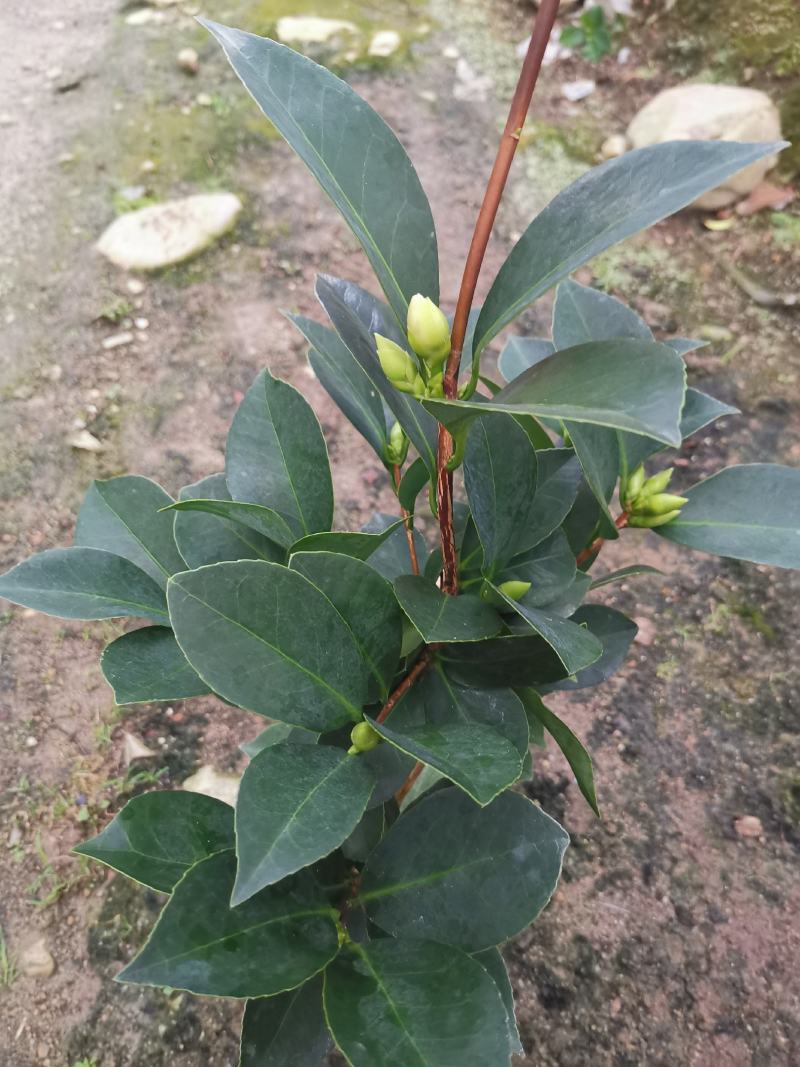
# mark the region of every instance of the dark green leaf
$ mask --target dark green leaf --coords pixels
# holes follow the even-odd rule
[[[467,642],[447,646],[441,650],[440,655],[449,675],[461,684],[480,689],[507,686],[515,687],[556,682],[567,677],[563,665],[553,649],[539,636],[529,635],[529,628],[526,633],[515,633],[479,642]],[[525,630],[528,626],[520,619],[520,626]]]
[[[558,194],[525,231],[498,273],[485,300],[475,332],[474,351],[476,358],[496,334],[526,307],[571,272],[607,248],[675,212],[744,167],[779,150],[785,143],[745,144],[730,142],[672,141],[633,151],[596,167]]]
[[[156,701],[179,700],[208,694],[212,691],[199,677],[187,661],[176,641],[173,631],[168,626],[150,626],[127,633],[107,646],[101,658],[101,670],[114,692],[115,704],[120,705]]]
[[[590,542],[598,532],[601,515],[600,506],[595,495],[582,476],[576,497],[572,507],[562,524],[562,529],[575,555],[582,551]]]
[[[99,835],[74,847],[73,852],[88,856],[157,891],[170,893],[183,875],[196,863],[220,851],[232,848],[234,843],[234,813],[231,807],[212,797],[185,791],[159,791],[144,794],[131,799]]]
[[[241,998],[271,996],[292,989],[320,972],[337,954],[336,915],[307,871],[266,889],[235,909],[229,906],[236,868],[234,851],[228,849],[194,865],[178,883],[149,938],[137,957],[117,976],[117,981],[150,986],[167,986],[202,995]]]
[[[475,954],[474,958],[483,966],[493,980],[502,999],[506,1014],[510,1051],[514,1054],[523,1055],[524,1051],[520,1039],[516,1021],[513,991],[504,959],[499,949],[495,948],[490,948]]]
[[[513,336],[508,339],[498,359],[498,370],[506,382],[511,382],[526,370],[556,352],[553,341],[543,338]]]
[[[571,422],[566,422],[565,426],[569,433],[586,481],[599,504],[601,512],[599,534],[608,540],[616,539],[619,535],[609,508],[608,502],[612,496],[620,471],[621,462],[618,432],[604,428]]]
[[[576,573],[575,556],[562,530],[557,530],[529,551],[515,558],[502,573],[503,581],[510,578],[532,583],[531,587],[525,595],[525,603],[538,608],[545,607],[562,595],[574,581]]]
[[[553,339],[556,349],[563,349],[592,341],[612,340],[618,338],[636,338],[649,341],[653,336],[649,327],[639,315],[626,305],[612,296],[578,283],[571,279],[566,279],[558,285],[554,306],[552,327]]]
[[[488,415],[476,418],[469,431],[464,459],[464,480],[471,513],[483,548],[483,570],[490,577],[505,562],[532,545],[529,534],[536,512],[537,456],[525,431],[510,416]]]
[[[718,418],[738,413],[738,409],[724,403],[690,386],[686,391],[684,404],[681,415],[680,430],[682,439],[685,440]],[[628,470],[633,470],[641,463],[662,449],[662,444],[649,438],[625,433],[619,433],[620,445],[624,448]]]
[[[341,845],[341,853],[350,861],[363,864],[369,854],[381,839],[386,829],[386,814],[382,804],[365,811],[357,825],[352,832]]]
[[[573,772],[582,794],[596,815],[600,815],[595,789],[591,758],[580,741],[563,721],[545,706],[536,693],[529,689],[526,706],[538,717],[544,727],[557,743]]]
[[[572,621],[579,624],[585,623],[592,634],[599,638],[603,645],[603,653],[595,663],[580,672],[572,679],[561,680],[553,684],[547,683],[541,684],[535,683],[542,693],[554,690],[571,690],[596,686],[611,677],[621,665],[638,630],[634,622],[618,611],[599,605],[583,605],[572,617]]]
[[[240,561],[215,565],[175,576],[168,585],[169,614],[179,643],[188,660],[213,690],[233,703],[274,719],[323,732],[360,719],[370,671],[359,652],[352,633],[327,597],[301,575],[276,564],[257,561]]]
[[[367,764],[378,782],[368,804],[369,809],[382,805],[391,800],[403,783],[414,766],[415,760],[389,744],[380,744],[375,748],[362,754],[360,758]]]
[[[361,244],[399,320],[405,321],[408,301],[419,291],[438,303],[438,260],[435,232],[430,207],[413,166],[394,133],[353,89],[322,66],[273,41],[203,19],[199,21],[217,37],[238,76],[263,112],[272,121],[330,197]]]
[[[539,808],[518,793],[505,792],[486,807],[480,807],[459,789],[443,789],[423,798],[400,817],[369,858],[364,869],[360,896],[372,921],[394,937],[435,940],[477,951],[503,942],[532,922],[550,899],[560,875],[563,856],[569,840],[565,831]]]
[[[376,386],[335,331],[303,316],[289,315],[290,319],[304,335],[311,346],[308,355],[309,364],[322,385],[345,415],[371,446],[381,460],[385,461],[388,444],[388,431],[383,402]]]
[[[286,723],[274,722],[261,731],[252,741],[241,744],[240,748],[251,760],[266,748],[285,742],[296,744],[318,744],[320,734],[297,727],[290,726]]]
[[[285,553],[279,546],[245,526],[200,512],[176,512],[174,519],[174,530],[176,542],[183,558],[190,569],[219,562],[251,558],[277,562],[285,559]],[[180,500],[205,499],[229,501],[230,496],[224,474],[215,474],[186,487],[179,494]]]
[[[129,560],[164,588],[170,575],[184,569],[184,563],[175,543],[172,517],[160,510],[173,503],[172,498],[156,483],[146,478],[132,475],[93,482],[85,497],[77,518],[74,541],[77,546],[104,550]]]
[[[414,513],[418,495],[430,480],[430,475],[422,459],[418,457],[406,470],[403,474],[398,491],[398,498],[402,507],[412,514]]]
[[[509,608],[517,613],[534,632],[541,636],[557,655],[568,675],[572,675],[585,668],[600,658],[603,648],[599,640],[585,629],[570,621],[548,613],[528,603],[524,597],[519,600],[512,600],[498,589],[494,590],[505,602]]]
[[[428,670],[400,701],[384,724],[373,723],[374,728],[391,743],[427,765],[431,766],[463,789],[479,804],[485,805],[519,778],[528,745],[528,726],[521,703],[511,689],[474,690],[452,683],[439,667]]]
[[[565,618],[570,618],[581,605],[591,588],[592,579],[586,572],[578,570],[575,575],[573,582],[546,605],[548,612],[559,615]]]
[[[646,574],[662,574],[663,572],[654,567],[647,565],[635,564],[613,571],[594,579],[591,585],[591,589],[594,590],[615,582],[625,580],[626,578]]]
[[[146,574],[126,558],[93,548],[73,547],[52,549],[30,557],[0,576],[0,596],[17,604],[57,617],[90,620],[130,616],[145,618],[160,623],[167,622],[166,604],[163,590]]]
[[[239,1067],[319,1067],[333,1044],[323,1014],[322,998],[323,979],[319,975],[296,989],[272,997],[250,1000],[246,1003],[242,1023]]]
[[[508,385],[490,401],[422,400],[423,406],[452,431],[460,429],[477,416],[491,410],[559,419],[625,430],[653,437],[667,445],[680,445],[679,418],[684,399],[685,371],[683,360],[673,351],[661,343],[623,339],[618,341],[592,342],[561,351],[530,368]]]
[[[408,544],[405,528],[396,526],[396,521],[393,516],[375,515],[363,528],[365,532],[380,532],[388,526],[394,526],[393,531],[384,543],[370,555],[368,562],[369,566],[390,581],[402,574],[411,574],[412,568]],[[420,568],[425,568],[428,552],[426,544],[420,532],[414,529],[414,541]]]
[[[472,641],[490,637],[500,632],[503,622],[495,610],[474,596],[451,596],[438,589],[433,582],[421,576],[402,575],[394,580],[395,593],[401,607],[426,643]]]
[[[378,533],[331,531],[311,534],[294,542],[291,548],[292,555],[299,553],[322,552],[347,556],[360,560],[367,560],[402,523],[402,519],[387,525],[385,529]]]
[[[656,530],[662,536],[688,547],[718,555],[787,568],[800,568],[800,469],[765,463],[757,463],[726,468],[684,492],[689,500],[675,520]]]
[[[670,347],[680,355],[684,355],[688,353],[707,346],[710,342],[702,340],[690,339],[677,337],[664,340],[664,343]]]
[[[281,743],[265,749],[250,762],[243,775],[236,805],[236,847],[238,867],[231,903],[233,907],[251,898],[254,894],[328,855],[352,832],[362,815],[375,785],[375,780],[360,758],[333,747]]]
[[[580,467],[572,449],[551,448],[537,451],[538,470],[534,513],[526,536],[531,544],[537,545],[556,530],[569,512],[575,500],[581,478]]]
[[[247,527],[283,548],[289,548],[295,540],[295,536],[286,521],[275,511],[262,505],[226,500],[204,499],[195,499],[187,498],[170,505],[169,510],[180,511],[197,511],[217,516],[234,524]]]
[[[324,992],[326,1017],[337,1044],[353,1067],[509,1067],[510,1053],[505,1009],[494,981],[478,962],[453,947],[419,941],[409,942],[380,939],[363,945],[351,944],[326,971]]]
[[[234,500],[263,505],[279,513],[290,526],[296,537],[331,528],[333,512],[333,494],[326,445],[314,412],[299,392],[287,383],[275,378],[266,370],[260,373],[246,394],[233,419],[227,442],[226,476],[229,491]]]
[[[374,693],[383,699],[387,697],[400,658],[402,638],[402,617],[390,584],[368,565],[356,559],[327,552],[305,552],[292,555],[291,566],[316,586],[330,601],[350,630],[363,659],[370,669],[374,682]]]

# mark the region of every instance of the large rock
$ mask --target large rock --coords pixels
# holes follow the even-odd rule
[[[627,137],[634,149],[666,141],[689,139],[743,141],[773,141],[781,138],[779,111],[766,94],[755,89],[715,84],[687,84],[662,91],[640,110],[628,127]],[[721,186],[700,197],[693,206],[707,210],[716,210],[749,193],[763,178],[776,161],[776,156],[770,156],[749,166],[728,180]]]
[[[215,240],[233,227],[242,208],[240,198],[230,193],[192,195],[186,198],[155,205],[121,215],[104,232],[97,243],[97,249],[117,266],[130,270],[157,270],[186,260],[202,251]]]

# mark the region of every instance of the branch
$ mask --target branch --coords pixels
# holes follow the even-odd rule
[[[606,539],[602,537],[597,537],[585,548],[576,556],[576,565],[580,566],[595,555],[599,551]],[[629,516],[628,512],[624,512],[619,515],[615,521],[616,528],[620,530],[625,528],[628,524]]]
[[[431,661],[430,650],[426,647],[410,671],[390,695],[377,717],[375,721],[379,723],[383,723],[396,705],[427,667]]]
[[[401,514],[404,520],[404,525],[406,533],[412,570],[414,575],[419,575],[420,572],[414,536],[413,523],[409,511],[401,506]],[[399,464],[394,464],[392,468],[394,484],[396,489],[399,490],[401,479],[401,473]]]
[[[458,375],[469,317],[480,271],[497,212],[539,74],[545,49],[559,8],[559,0],[541,0],[534,22],[530,42],[511,104],[507,120],[477,219],[463,274],[451,332],[451,348],[443,378],[444,397],[451,399],[457,396]],[[452,476],[446,469],[453,452],[453,440],[448,431],[440,424],[438,436],[437,471],[437,493],[443,564],[442,589],[453,595],[458,592],[458,571],[453,524]]]

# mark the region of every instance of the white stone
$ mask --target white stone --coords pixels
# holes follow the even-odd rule
[[[382,30],[375,33],[370,42],[368,49],[368,55],[375,57],[388,57],[395,53],[400,47],[402,42],[401,34],[393,30]]]
[[[667,141],[692,139],[754,142],[779,140],[781,136],[779,112],[766,94],[758,90],[736,86],[712,84],[685,84],[661,92],[639,111],[628,127],[627,136],[633,147],[638,148]],[[777,156],[770,156],[749,166],[694,202],[693,206],[705,210],[714,210],[723,207],[748,194],[775,164]]]
[[[595,91],[596,87],[595,81],[590,79],[581,79],[576,81],[567,82],[562,85],[562,95],[571,102],[577,102],[589,96]]]
[[[134,335],[129,331],[125,331],[105,338],[102,342],[102,346],[104,350],[111,350],[131,344],[134,339]]]
[[[197,74],[199,67],[199,56],[195,49],[186,47],[180,50],[177,55],[177,62],[180,69],[189,74]]]
[[[201,252],[217,238],[232,229],[242,208],[240,199],[232,193],[196,194],[180,200],[170,201],[123,214],[108,227],[97,243],[97,250],[116,265],[128,270],[157,270],[183,261]]]
[[[276,26],[277,39],[283,43],[320,44],[326,43],[333,38],[344,34],[351,35],[358,35],[358,28],[352,21],[328,18],[310,15],[311,16],[285,16],[278,19]]]
[[[241,776],[236,774],[219,772],[211,765],[203,765],[192,775],[183,782],[183,788],[189,791],[213,797],[234,807],[238,794]]]
[[[141,26],[151,24],[159,24],[165,22],[165,16],[163,12],[153,10],[149,8],[140,8],[127,15],[125,19],[126,24],[133,26]]]
[[[24,976],[34,978],[49,978],[55,970],[55,963],[43,936],[31,944],[20,953],[18,961],[19,970]]]
[[[83,451],[94,452],[100,452],[104,450],[104,446],[95,436],[85,429],[80,429],[75,432],[68,435],[67,442],[72,448]]]
[[[615,134],[608,137],[601,146],[600,150],[600,154],[603,159],[608,159],[615,158],[622,155],[628,150],[629,146],[626,136],[622,134]]]
[[[150,749],[134,734],[124,731],[123,734],[123,746],[122,757],[124,766],[128,767],[134,760],[154,758],[159,754]]]

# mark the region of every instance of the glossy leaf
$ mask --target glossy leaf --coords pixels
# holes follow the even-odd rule
[[[252,530],[283,548],[289,548],[295,540],[293,532],[286,521],[276,511],[261,505],[228,500],[202,499],[187,498],[172,504],[169,509],[175,511],[198,511],[213,515],[238,525],[242,525]]]
[[[617,338],[637,338],[652,341],[652,331],[638,314],[616,298],[591,287],[584,286],[571,279],[565,279],[557,288],[553,312],[552,334],[556,349],[562,349],[591,341],[611,340]]]
[[[242,401],[234,417],[228,437],[226,455],[226,477],[229,491],[234,500],[263,505],[279,513],[290,526],[296,537],[331,528],[333,512],[333,494],[326,445],[314,412],[299,392],[287,383],[275,378],[266,370],[260,373]]]
[[[242,998],[271,996],[294,988],[320,972],[337,954],[336,914],[307,872],[265,889],[236,909],[229,906],[235,874],[235,857],[232,849],[214,855],[196,864],[180,879],[148,940],[134,960],[117,976],[117,981],[150,986],[167,986],[202,995]]]
[[[457,948],[421,941],[409,942],[380,939],[362,945],[351,943],[329,967],[325,976],[324,998],[326,1018],[339,1048],[353,1067],[508,1067],[511,1061],[505,1009],[494,981],[480,964]]]
[[[93,548],[73,547],[51,549],[30,557],[0,576],[0,596],[17,604],[57,617],[91,620],[130,616],[148,619],[160,623],[167,623],[166,604],[163,591],[156,582],[126,558]]]
[[[372,807],[365,811],[355,828],[341,844],[342,855],[347,859],[357,863],[363,864],[369,854],[381,839],[386,829],[386,812],[383,805]]]
[[[530,546],[529,529],[533,524],[536,506],[537,456],[526,433],[511,417],[496,414],[476,418],[469,430],[463,464],[465,486],[471,513],[482,545],[484,573],[490,576],[505,562]]]
[[[391,536],[392,532],[402,525],[402,520],[397,520],[378,533],[369,533],[361,531],[333,531],[311,534],[294,542],[291,547],[291,554],[315,552],[333,553],[350,557],[360,560],[366,560]]]
[[[251,759],[267,748],[280,743],[305,744],[318,744],[320,734],[279,722],[273,722],[258,734],[254,739],[239,746],[241,750]]]
[[[563,594],[574,581],[576,573],[575,557],[562,530],[557,530],[533,548],[515,558],[502,573],[503,580],[515,579],[532,583],[531,587],[525,595],[526,604],[538,608],[547,606]]]
[[[402,815],[371,854],[364,869],[360,897],[371,919],[387,933],[405,939],[430,939],[476,951],[504,942],[533,921],[549,900],[557,884],[568,839],[566,832],[539,808],[519,793],[505,792],[486,807],[480,807],[459,789],[445,789],[426,796]]]
[[[311,346],[308,355],[308,361],[317,378],[340,409],[371,446],[381,460],[385,461],[389,441],[387,423],[383,402],[376,386],[335,331],[303,316],[289,315],[290,319],[303,334]]]
[[[532,519],[527,529],[526,538],[531,545],[537,545],[550,535],[559,527],[570,510],[576,497],[581,477],[580,467],[572,449],[550,448],[536,452],[538,468],[535,503]]]
[[[328,855],[353,831],[365,809],[375,784],[374,778],[358,756],[350,756],[341,748],[280,743],[265,749],[252,760],[244,772],[236,805],[236,847],[238,867],[231,903],[234,907],[251,898],[254,894]]]
[[[592,762],[588,753],[578,738],[562,720],[546,707],[536,693],[528,690],[526,706],[539,720],[558,745],[572,770],[582,794],[596,815],[600,815],[595,789]]]
[[[558,681],[553,684],[545,683],[536,686],[543,694],[552,690],[570,690],[596,686],[605,681],[615,673],[621,665],[638,630],[636,624],[622,613],[601,605],[590,604],[580,607],[572,617],[572,621],[578,624],[585,623],[589,631],[603,643],[603,652],[599,659],[572,678]]]
[[[196,863],[223,850],[232,849],[234,842],[234,813],[231,807],[214,798],[202,794],[184,791],[156,791],[133,797],[97,836],[76,846],[72,851],[99,861],[124,875],[160,892],[171,893],[178,880]]]
[[[524,1051],[520,1039],[516,1021],[513,991],[504,959],[499,949],[495,948],[490,948],[472,956],[485,968],[493,980],[502,999],[506,1014],[509,1045],[512,1054],[522,1055]]]
[[[177,643],[173,631],[168,626],[149,626],[124,634],[106,647],[101,658],[101,670],[113,690],[115,703],[121,705],[146,702],[180,700],[208,694],[212,691],[190,666]]]
[[[409,299],[418,291],[438,302],[438,261],[434,224],[428,202],[416,173],[399,140],[377,113],[349,86],[326,69],[278,42],[200,19],[221,44],[236,73],[266,116],[272,121],[329,196],[361,244],[398,318],[404,322]]]
[[[684,492],[689,499],[676,519],[656,531],[661,535],[684,546],[718,555],[787,568],[800,568],[800,469],[765,463],[757,463],[726,468]]]
[[[519,778],[528,746],[528,730],[524,709],[511,689],[476,690],[453,684],[439,667],[428,670],[400,701],[383,724],[374,723],[374,727],[386,740],[447,777],[483,806]]]
[[[374,684],[374,695],[386,698],[399,663],[401,651],[403,617],[389,583],[367,564],[355,559],[330,552],[304,552],[292,555],[291,566],[316,586],[328,599],[351,631],[362,658],[369,668]]]
[[[739,413],[737,408],[722,402],[690,386],[686,391],[684,405],[681,413],[680,428],[681,438],[685,440],[719,418]],[[624,433],[619,434],[620,446],[624,449],[628,469],[632,470],[651,456],[662,450],[662,444],[646,437]]]
[[[257,561],[242,561],[212,565],[172,577],[168,587],[169,613],[178,642],[188,660],[212,689],[233,703],[274,719],[323,732],[361,718],[361,708],[367,692],[369,669],[360,654],[352,634],[328,598],[300,574],[275,564]]]
[[[177,511],[174,516],[174,535],[180,552],[188,567],[195,568],[219,562],[243,559],[260,559],[277,563],[285,558],[285,552],[279,546],[248,527],[208,513],[191,510],[187,512]],[[212,475],[182,489],[179,495],[180,500],[204,499],[230,501],[225,474]]]
[[[439,590],[433,582],[421,576],[403,575],[394,580],[395,593],[401,607],[426,643],[472,641],[490,637],[500,632],[502,621],[495,610],[474,596],[451,596]]]
[[[242,1022],[239,1067],[320,1067],[333,1044],[324,1017],[322,1002],[323,979],[319,975],[295,989],[275,996],[247,1001]]]
[[[683,360],[673,351],[661,343],[625,339],[588,343],[558,352],[525,371],[488,402],[424,399],[423,406],[452,431],[457,430],[476,417],[492,410],[565,420],[625,430],[653,437],[665,444],[676,446],[680,444],[679,419],[684,398],[685,372]]]
[[[415,510],[417,497],[422,490],[430,480],[430,475],[422,459],[418,457],[404,472],[398,490],[398,498],[401,506],[412,514]]]
[[[509,609],[517,613],[520,618],[554,650],[569,676],[585,668],[600,658],[603,647],[599,640],[588,631],[575,623],[551,614],[526,602],[526,596],[514,601],[499,590],[495,589],[496,594],[504,601]]]
[[[480,642],[467,642],[445,646],[439,654],[449,676],[461,684],[476,688],[538,686],[563,680],[567,676],[563,664],[549,644],[537,635],[531,634],[527,624],[520,620],[520,631]]]
[[[140,476],[127,475],[103,481],[94,481],[85,497],[77,517],[74,541],[76,546],[100,549],[128,559],[164,588],[170,575],[185,568],[174,539],[172,517],[160,511],[172,503],[172,498],[155,482]]]
[[[388,526],[395,527],[386,540],[368,559],[369,566],[390,581],[402,574],[412,574],[412,568],[406,532],[401,526],[396,526],[394,516],[376,515],[362,528],[367,532],[381,532]],[[427,545],[418,530],[414,530],[414,541],[419,564],[421,569],[425,568],[428,555]]]
[[[606,428],[571,422],[565,423],[586,481],[601,509],[599,534],[609,541],[619,537],[608,503],[613,493],[620,471],[621,460],[618,433]]]
[[[507,341],[498,359],[498,370],[507,383],[512,381],[529,368],[535,365],[555,352],[556,347],[553,341],[544,338],[512,336]]]
[[[744,144],[733,142],[670,141],[624,154],[594,168],[556,196],[528,227],[501,268],[488,293],[475,330],[474,351],[476,357],[497,333],[526,307],[578,267],[611,246],[675,212],[744,167],[777,151],[786,143]]]

